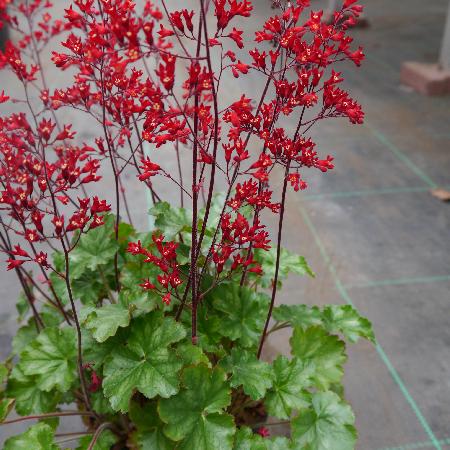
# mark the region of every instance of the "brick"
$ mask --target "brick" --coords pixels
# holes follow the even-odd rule
[[[450,94],[450,70],[441,69],[438,64],[429,64],[418,62],[404,62],[402,65],[400,78],[402,83],[412,88],[422,94],[432,96],[440,96]]]

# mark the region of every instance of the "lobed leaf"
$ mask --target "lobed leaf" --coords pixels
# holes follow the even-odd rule
[[[78,279],[88,269],[95,271],[102,266],[107,266],[112,264],[115,255],[119,248],[119,245],[113,237],[115,224],[114,216],[110,215],[104,215],[104,225],[91,230],[81,236],[79,242],[70,254],[70,258],[71,278]]]
[[[307,405],[305,391],[305,389],[311,386],[311,381],[315,368],[313,363],[308,363],[295,357],[291,360],[280,354],[273,363],[273,371],[274,377],[273,384],[266,396],[264,403],[267,409],[269,415],[282,419],[289,419],[294,410],[299,410]]]
[[[192,225],[192,220],[190,211],[180,207],[181,208],[172,207],[168,202],[157,202],[148,212],[155,217],[155,228],[161,231],[166,240],[172,240],[182,231],[188,231]]]
[[[6,392],[8,396],[15,399],[15,409],[18,414],[22,416],[33,414],[39,414],[53,411],[60,398],[60,394],[56,392],[44,392],[38,388],[36,377],[30,376],[25,376],[19,364],[12,369],[12,371],[7,386]]]
[[[177,393],[179,389],[179,380],[178,373],[182,366],[182,363],[171,346],[185,337],[186,332],[183,326],[168,317],[163,318],[159,312],[155,311],[144,317],[139,318],[133,321],[129,336],[123,346],[114,347],[110,355],[105,361],[103,387],[105,396],[109,398],[113,410],[127,412],[129,401],[134,392],[138,391],[150,399],[159,395],[164,398],[169,397]]]
[[[372,327],[371,322],[367,319],[363,317],[350,305],[329,305],[323,309],[323,319],[324,325],[330,333],[335,333],[340,332],[351,342],[356,342],[361,337],[365,338],[374,343],[375,343],[375,338]]]
[[[307,275],[314,277],[315,275],[304,257],[293,253],[284,248],[281,248],[279,270],[278,275],[278,279],[281,285],[281,280],[285,279],[291,272],[299,275]],[[261,286],[266,288],[270,287],[275,276],[276,264],[276,259],[277,249],[274,247],[267,251],[260,249],[256,249],[254,253],[255,259],[260,263],[263,268],[264,273],[258,279]]]
[[[221,285],[216,289],[212,293],[214,307],[224,313],[221,319],[221,326],[218,330],[222,335],[240,343],[245,348],[255,347],[259,341],[264,325],[270,300],[266,294],[256,292],[249,288],[230,283]]]
[[[269,438],[264,438],[258,434],[252,432],[251,428],[243,427],[236,432],[233,450],[294,450],[288,438],[278,436],[271,439]]]
[[[66,327],[61,329],[54,327],[47,327],[21,352],[19,366],[25,375],[35,377],[39,389],[45,391],[49,392],[55,389],[64,392],[68,390],[76,377],[76,369],[77,349],[75,329],[70,327]]]
[[[110,337],[115,335],[119,327],[127,327],[130,322],[130,312],[128,308],[120,303],[115,304],[108,304],[99,308],[89,307],[85,308],[80,315],[84,317],[83,323],[87,329],[91,331],[94,338],[99,342],[104,342]]]
[[[293,439],[299,448],[305,447],[309,450],[322,450],[326,449],[341,450],[350,450],[355,448],[357,434],[354,425],[355,418],[350,406],[343,402],[339,396],[332,392],[321,392],[312,394],[310,406],[307,410],[305,410],[292,421],[292,431]]]
[[[92,450],[110,450],[114,445],[117,441],[117,437],[109,430],[107,429],[102,432],[93,446]],[[77,446],[76,450],[86,450],[88,449],[94,435],[87,435],[82,437],[79,441],[79,445]]]
[[[316,386],[320,389],[328,389],[331,384],[340,382],[343,375],[343,365],[346,361],[345,344],[336,336],[328,334],[321,326],[315,326],[305,329],[296,327],[290,340],[292,354],[300,359],[305,364],[310,364],[314,366],[314,373],[312,377]]]
[[[58,446],[54,442],[54,432],[51,426],[45,423],[41,422],[32,426],[26,431],[20,435],[9,438],[5,443],[4,450],[60,450]]]
[[[359,314],[356,309],[349,305],[328,305],[321,311],[318,307],[299,304],[300,305],[281,305],[274,308],[273,317],[276,321],[282,323],[286,322],[292,326],[304,329],[314,325],[321,325],[332,334],[341,334],[351,342],[355,342],[361,337],[366,338],[375,344],[375,338],[370,321]]]
[[[179,443],[176,449],[191,450],[231,450],[233,445],[233,437],[235,429],[232,417],[224,413],[224,409],[231,403],[230,389],[226,381],[226,373],[221,368],[210,369],[204,365],[200,365],[185,369],[183,376],[184,388],[174,397],[160,400],[158,409],[161,419],[167,424],[164,429],[164,433],[171,439]]]
[[[282,304],[282,305],[275,307],[273,311],[273,318],[278,322],[286,322],[295,327],[306,328],[314,325],[318,325],[322,324],[322,314],[319,308],[315,306],[310,307],[310,306],[302,304],[292,305],[288,305]]]
[[[258,359],[254,353],[237,348],[233,348],[230,355],[221,361],[221,365],[227,372],[231,372],[230,385],[235,388],[242,386],[245,393],[250,396],[253,400],[259,400],[265,396],[267,389],[271,388],[273,376],[272,370],[269,364]]]
[[[156,402],[147,404],[142,406],[136,402],[131,404],[130,411],[130,417],[137,429],[136,433],[134,433],[133,438],[140,446],[140,448],[147,450],[173,450],[175,446],[174,442],[164,435],[163,430],[164,423],[159,418]]]

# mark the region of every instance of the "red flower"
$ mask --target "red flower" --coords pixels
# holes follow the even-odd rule
[[[106,200],[99,200],[97,196],[94,196],[93,199],[91,209],[91,214],[96,214],[104,212],[107,212],[111,210],[111,206],[106,203]]]
[[[36,231],[37,230],[33,230],[27,229],[25,232],[25,239],[30,242],[32,243],[34,242],[38,242],[40,239]]]
[[[21,245],[15,245],[14,248],[14,250],[10,253],[16,256],[20,256],[22,257],[29,258],[30,257],[28,253],[19,246]]]
[[[24,262],[26,262],[25,260],[9,259],[6,261],[8,262],[7,269],[9,271],[16,268],[21,266]]]
[[[162,168],[157,164],[152,162],[151,162],[149,158],[148,157],[146,158],[141,160],[141,164],[140,168],[143,172],[142,174],[138,175],[138,177],[140,181],[144,181],[153,176],[157,175],[159,170]]]
[[[0,104],[3,103],[4,103],[10,99],[10,97],[5,95],[4,90],[2,90],[2,92],[0,94]]]
[[[48,265],[47,258],[47,254],[43,252],[39,252],[34,260],[36,262],[40,265],[45,268],[49,267]]]
[[[162,299],[163,303],[164,303],[168,306],[170,305],[171,301],[171,293],[169,292],[163,296]]]
[[[156,288],[156,286],[147,279],[148,280],[144,280],[144,282],[138,285],[141,287],[146,290],[152,290]]]
[[[264,438],[266,438],[270,437],[270,432],[268,428],[264,427],[260,427],[259,429],[258,427],[257,433]]]
[[[160,25],[160,31],[157,33],[159,34],[161,38],[165,38],[171,36],[172,36],[175,34],[172,30],[165,28],[161,23]]]
[[[89,386],[89,391],[92,392],[96,392],[100,389],[102,382],[101,378],[100,378],[94,370],[92,370],[91,375],[91,383]]]
[[[43,119],[39,125],[38,131],[41,136],[45,141],[49,140],[54,128],[55,128],[56,124],[53,123],[49,120],[47,120]]]
[[[89,229],[93,229],[98,227],[104,225],[104,221],[103,216],[99,216],[95,214],[94,214],[92,218],[92,220],[89,226]]]
[[[140,239],[137,243],[131,242],[128,243],[127,253],[128,252],[132,254],[132,255],[145,254],[147,254],[142,246]]]
[[[129,212],[133,198],[124,193],[132,169],[157,201],[168,188],[153,185],[152,176],[161,175],[160,182],[175,182],[181,189],[181,203],[200,203],[191,238],[197,230],[197,300],[201,300],[206,289],[200,274],[208,273],[219,284],[240,272],[261,275],[262,269],[254,256],[254,249],[269,250],[271,242],[263,221],[267,212],[280,213],[278,174],[286,172],[281,185],[290,184],[295,192],[306,189],[308,168],[326,172],[334,168],[334,159],[309,139],[310,129],[323,119],[342,117],[357,125],[365,120],[361,107],[342,87],[344,62],[359,66],[365,57],[361,48],[355,47],[347,31],[362,11],[356,0],[343,0],[330,25],[324,22],[322,11],[306,12],[310,0],[282,2],[256,32],[253,45],[246,50],[245,23],[253,9],[251,0],[214,0],[206,10],[209,31],[200,28],[201,42],[197,42],[196,24],[203,13],[197,5],[195,12],[180,8],[166,14],[148,0],[139,8],[130,0],[75,0],[62,19],[52,18],[49,1],[35,0],[11,9],[15,16],[4,15],[4,21],[11,24],[20,37],[16,45],[10,42],[0,54],[0,69],[9,70],[30,96],[34,111],[11,113],[0,118],[0,208],[7,219],[6,242],[20,237],[32,245],[32,256],[18,246],[8,253],[8,271],[32,261],[48,269],[47,254],[38,247],[43,240],[46,248],[63,249],[67,256],[83,234],[104,224],[105,214],[113,209],[107,202],[87,193],[87,184],[100,181],[100,170],[111,170],[117,193],[118,216]],[[145,248],[140,241],[128,243],[128,253],[141,256],[138,264],[151,264],[151,278],[142,280],[141,289],[157,291],[168,306],[173,296],[180,300],[185,292],[179,287],[193,279],[194,266],[187,262],[186,248],[190,243],[188,227],[184,227],[171,242],[157,231]],[[32,62],[40,60],[54,36],[65,49],[48,55],[61,71],[70,67],[74,76],[60,78],[66,86],[55,89],[43,88],[33,93],[34,79],[44,80],[46,68]],[[90,118],[92,145],[81,143],[82,130],[61,120],[64,106]],[[236,82],[231,91],[224,90],[226,76],[240,77],[250,72],[262,80],[263,91],[250,97],[242,83]],[[160,154],[157,161],[175,161],[179,170],[170,173],[144,154],[146,143]],[[224,180],[227,200],[218,217],[211,209],[213,195]],[[102,380],[92,371],[90,388],[97,391]],[[2,90],[0,104],[10,99]],[[186,174],[186,159],[193,170]],[[292,126],[284,127],[287,115]],[[209,23],[214,13],[216,24]],[[236,46],[242,50],[236,58]]]
[[[233,27],[233,28],[232,32],[228,35],[228,37],[234,40],[239,48],[242,49],[244,46],[242,37],[243,31],[241,30],[239,30]]]

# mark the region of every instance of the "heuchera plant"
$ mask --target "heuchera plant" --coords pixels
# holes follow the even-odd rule
[[[48,0],[10,1],[2,18],[19,38],[0,54],[0,66],[16,76],[22,92],[1,92],[0,102],[15,113],[0,118],[0,247],[7,259],[7,269],[16,272],[23,290],[17,305],[21,326],[14,338],[11,355],[1,367],[0,416],[3,424],[38,419],[25,433],[8,439],[4,449],[57,449],[74,440],[78,449],[239,450],[326,449],[347,450],[355,447],[354,414],[343,398],[342,379],[346,357],[344,341],[355,342],[360,336],[374,341],[370,323],[349,306],[276,305],[277,292],[288,273],[314,276],[305,259],[281,247],[287,189],[306,190],[307,169],[333,170],[333,157],[320,155],[308,132],[321,120],[344,116],[357,125],[364,119],[360,106],[339,86],[344,79],[335,67],[347,61],[359,66],[364,56],[346,32],[363,9],[352,0],[344,0],[331,25],[322,22],[322,12],[309,11],[309,0],[277,1],[272,15],[253,36],[244,34],[253,6],[249,0],[194,0],[192,9],[169,10],[165,1],[136,3],[131,0],[74,0],[61,20],[52,18],[52,5]],[[141,233],[121,218],[124,214],[131,221],[124,173],[134,172],[152,201],[153,230]],[[261,358],[269,334],[292,326],[291,357]],[[84,144],[76,137],[77,125],[63,122],[67,108],[88,116],[95,138]],[[52,88],[47,81],[43,61],[53,47],[51,59],[71,85],[63,89]],[[114,181],[115,205],[90,193],[104,171]],[[157,189],[164,180],[180,191],[180,205],[165,203]],[[68,415],[81,417],[79,432],[64,433],[57,427]],[[277,219],[276,241],[272,245],[262,219],[271,214]],[[244,75],[262,87],[256,96],[238,90]],[[238,96],[222,91],[227,74],[234,76]],[[290,424],[287,436],[274,436],[274,422]],[[281,178],[281,191],[274,194],[270,183]],[[226,183],[225,192],[218,193],[218,179]],[[283,126],[288,117],[294,128]]]

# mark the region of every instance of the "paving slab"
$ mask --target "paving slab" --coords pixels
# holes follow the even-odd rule
[[[449,434],[450,414],[450,377],[450,361],[448,357],[450,342],[450,330],[448,323],[450,281],[437,281],[430,283],[411,282],[399,285],[349,289],[349,294],[357,308],[372,321],[379,342],[386,350],[386,354],[395,366],[398,373],[419,406],[425,418],[438,439],[447,438]]]
[[[336,269],[344,284],[362,283],[388,279],[422,277],[450,276],[450,242],[449,238],[450,209],[448,204],[439,201],[426,192],[392,193],[388,195],[374,195],[343,198],[324,199],[316,202],[305,202],[297,201],[299,205],[307,211],[319,235],[335,261]]]

